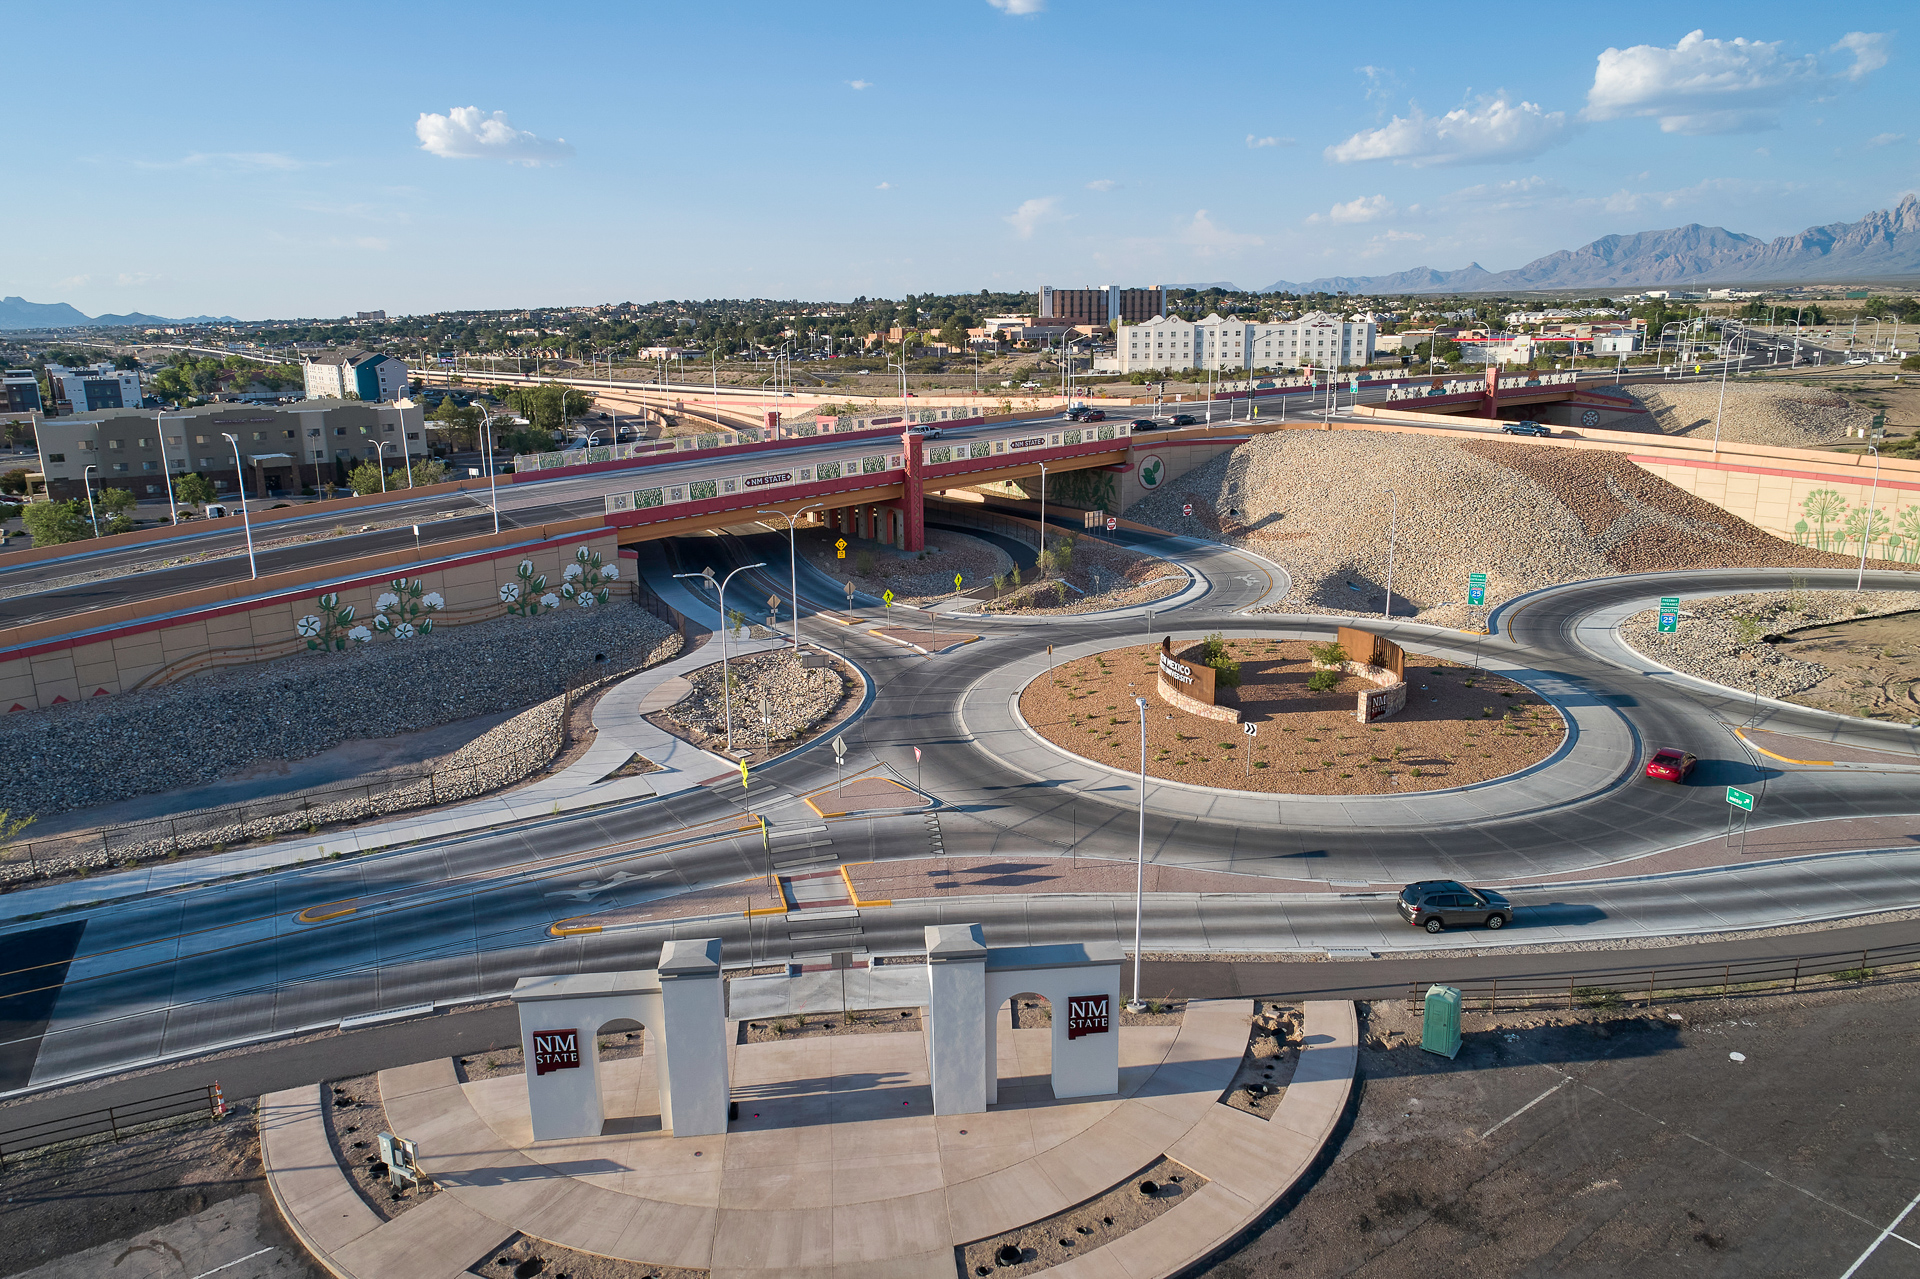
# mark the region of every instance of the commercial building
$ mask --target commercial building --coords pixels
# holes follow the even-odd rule
[[[50,413],[58,415],[124,408],[139,408],[142,404],[142,393],[139,374],[134,371],[116,371],[110,363],[103,362],[86,368],[71,369],[50,363],[46,369],[49,389],[53,402]]]
[[[1105,325],[1114,321],[1134,323],[1165,315],[1166,305],[1165,290],[1160,286],[1143,289],[1122,289],[1113,284],[1102,288],[1062,289],[1046,286],[1040,287],[1036,320],[1037,325]]]
[[[405,361],[385,354],[350,349],[341,351],[330,351],[306,360],[302,365],[306,396],[310,399],[356,397],[363,401],[391,402],[405,397],[409,389],[409,373]]]
[[[1296,319],[1261,322],[1214,314],[1194,323],[1172,315],[1122,327],[1116,335],[1115,368],[1120,372],[1189,369],[1273,369],[1311,366],[1321,368],[1369,364],[1375,355],[1376,328],[1369,320],[1346,320],[1321,312],[1312,312]]]
[[[131,490],[138,501],[166,501],[167,478],[192,472],[207,476],[222,493],[234,492],[243,466],[248,498],[293,493],[324,483],[343,483],[351,468],[383,456],[390,470],[421,460],[430,450],[424,434],[422,410],[410,402],[398,405],[332,400],[309,400],[286,406],[216,404],[178,411],[107,410],[48,419],[38,429],[39,463],[52,499],[68,500],[84,496],[83,482]]]
[[[9,413],[29,413],[44,410],[38,380],[32,369],[8,369],[0,372],[0,410]]]

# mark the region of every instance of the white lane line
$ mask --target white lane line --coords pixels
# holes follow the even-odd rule
[[[1510,1122],[1542,1102],[1556,1092],[1573,1082],[1572,1076],[1567,1076],[1547,1090],[1505,1118],[1481,1135],[1481,1139],[1486,1139]]]
[[[1850,1279],[1875,1252],[1881,1244],[1890,1236],[1912,1245],[1912,1241],[1894,1234],[1895,1230],[1920,1202],[1920,1194],[1916,1194],[1901,1213],[1886,1227],[1874,1241],[1839,1278]]]
[[[194,1279],[205,1279],[222,1271],[274,1250],[274,1246],[268,1246],[246,1256],[224,1264],[194,1277]]]

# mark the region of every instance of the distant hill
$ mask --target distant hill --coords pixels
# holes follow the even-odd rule
[[[233,322],[233,316],[199,316],[179,318],[168,318],[141,313],[113,314],[89,317],[67,303],[42,304],[29,302],[17,296],[10,296],[0,300],[0,330],[50,329],[84,327],[118,327],[159,324]]]
[[[1384,276],[1330,277],[1304,282],[1276,281],[1266,291],[1379,293],[1484,292],[1813,281],[1852,282],[1920,276],[1920,199],[1909,193],[1894,209],[1875,211],[1856,223],[1836,223],[1768,241],[1720,228],[1691,224],[1673,229],[1603,237],[1578,249],[1557,251],[1513,270],[1491,274],[1475,263],[1455,272],[1420,268]]]

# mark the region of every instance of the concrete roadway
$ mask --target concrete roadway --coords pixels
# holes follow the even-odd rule
[[[505,992],[519,973],[647,966],[667,935],[720,935],[732,961],[781,957],[820,943],[789,936],[807,925],[706,913],[693,892],[764,875],[767,861],[756,834],[737,831],[748,812],[766,814],[778,830],[820,823],[797,797],[834,780],[831,754],[814,748],[757,772],[751,793],[731,782],[661,800],[79,913],[80,928],[43,922],[0,931],[0,1092],[205,1051],[216,1045],[333,1024],[342,1016]],[[1636,756],[1622,759],[1616,782],[1546,810],[1396,832],[1337,824],[1233,825],[1149,812],[1147,842],[1155,861],[1278,876],[1374,880],[1448,873],[1509,877],[1549,868],[1601,864],[1719,832],[1725,817],[1720,782],[1766,777],[1765,821],[1913,812],[1911,777],[1840,771],[1778,772],[1707,754],[1698,785],[1640,783]],[[928,748],[925,785],[940,803],[939,828],[947,854],[1133,856],[1135,792],[1119,783],[1093,794],[1010,770],[959,730],[958,698],[984,673],[1060,638],[1135,638],[1138,620],[1093,618],[993,629],[991,638],[933,661],[851,629],[834,636],[872,675],[879,697],[864,718],[845,729],[857,767],[877,764],[909,779],[912,744]],[[1737,875],[1571,885],[1512,896],[1527,909],[1509,936],[1544,940],[1607,932],[1700,931],[1920,903],[1920,866],[1909,853],[1747,867]],[[1771,580],[1763,573],[1707,573],[1589,583],[1544,593],[1506,611],[1515,639],[1452,636],[1527,660],[1538,676],[1612,708],[1643,742],[1726,740],[1712,698],[1598,657],[1577,630],[1587,613],[1649,595],[1752,589]],[[1389,899],[1313,896],[1156,897],[1148,914],[1153,947],[1236,950],[1406,944]],[[1130,899],[993,895],[861,912],[853,922],[867,951],[913,951],[927,922],[980,919],[995,942],[1130,937]],[[1216,547],[1209,594],[1180,618],[1183,630],[1220,621],[1290,632],[1307,619],[1232,615],[1265,594],[1251,562],[1226,572],[1235,554]],[[838,862],[924,857],[935,849],[923,817],[831,822],[831,856]],[[547,928],[559,920],[671,899],[691,914],[658,927],[553,938]],[[1771,711],[1771,726],[1789,731],[1816,717],[1790,708]],[[1868,743],[1893,730],[1862,723],[1846,735]],[[336,915],[326,904],[353,898],[356,912]]]

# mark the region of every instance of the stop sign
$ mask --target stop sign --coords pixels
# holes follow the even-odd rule
[[[1105,521],[1107,531],[1111,532],[1117,530],[1117,518],[1110,516]]]
[[[1192,504],[1184,504],[1182,510],[1184,516],[1192,517],[1193,511]]]

